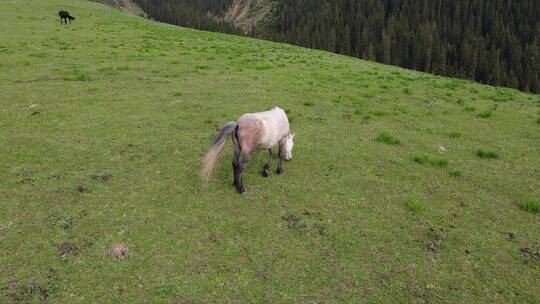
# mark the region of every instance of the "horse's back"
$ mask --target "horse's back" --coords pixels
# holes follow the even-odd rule
[[[245,114],[238,119],[240,124],[242,120],[247,121],[251,121],[255,120],[259,122],[259,127],[268,132],[275,134],[281,138],[289,133],[289,123],[286,114],[280,107],[276,107],[271,110],[262,112],[251,113]]]
[[[239,125],[239,131],[241,136],[246,138],[245,140],[253,144],[255,141],[257,144],[257,148],[261,148],[268,149],[275,145],[285,136],[289,133],[289,125],[287,117],[285,113],[282,109],[276,107],[271,110],[263,112],[243,114],[238,121]]]

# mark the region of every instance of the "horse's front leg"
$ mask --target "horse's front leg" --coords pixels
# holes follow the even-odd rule
[[[269,149],[269,158],[268,163],[264,165],[263,169],[262,174],[264,177],[268,177],[271,170],[271,163],[273,159],[273,147]]]
[[[247,154],[244,150],[242,159],[239,165],[238,172],[238,179],[236,187],[238,193],[242,194],[245,190],[243,186],[243,174],[247,165],[251,158],[253,152]]]
[[[284,144],[281,140],[279,143],[278,158],[278,167],[276,173],[282,175],[284,171],[282,167],[283,160],[284,154],[283,156]]]

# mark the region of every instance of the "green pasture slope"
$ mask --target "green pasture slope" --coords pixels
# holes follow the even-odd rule
[[[463,80],[442,78],[318,51],[257,40],[174,27],[127,15],[96,3],[79,0],[1,0],[0,9],[0,303],[526,303],[540,303],[540,97],[508,89],[483,86]],[[285,175],[264,178],[259,174],[268,154],[259,152],[249,166],[245,177],[246,193],[238,196],[231,184],[230,143],[213,180],[205,185],[199,179],[200,161],[220,126],[246,112],[261,111],[277,105],[287,110],[297,137],[293,160],[284,164]],[[127,243],[130,252],[124,261],[112,261],[107,250],[115,243]],[[60,25],[56,12],[64,8],[77,18],[72,25]]]

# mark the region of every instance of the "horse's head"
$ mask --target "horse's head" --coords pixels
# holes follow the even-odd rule
[[[286,138],[284,149],[284,159],[287,160],[287,161],[292,159],[292,152],[294,144],[294,138],[295,134],[294,133],[292,134],[289,133]]]

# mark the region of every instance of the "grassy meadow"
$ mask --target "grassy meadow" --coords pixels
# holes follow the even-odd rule
[[[124,14],[97,3],[80,0],[0,0],[0,303],[529,303],[540,303],[540,96],[420,73],[314,50],[246,38],[175,27]],[[266,179],[260,173],[268,153],[259,151],[249,165],[245,177],[246,192],[239,196],[232,185],[230,141],[212,182],[200,182],[200,162],[220,127],[243,113],[266,110],[277,105],[287,110],[296,139],[293,160],[284,164],[284,175],[272,174]],[[109,255],[109,248],[118,242],[130,246],[127,258],[116,262]],[[60,24],[57,12],[66,9],[77,19],[70,25]]]

